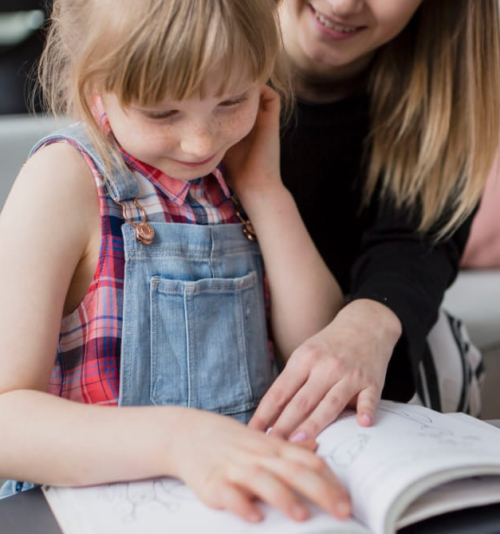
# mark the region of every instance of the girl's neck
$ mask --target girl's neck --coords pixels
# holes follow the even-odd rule
[[[337,67],[327,70],[323,68],[316,70],[310,64],[306,70],[293,62],[291,65],[292,81],[295,93],[301,100],[314,103],[324,103],[333,102],[365,91],[368,79],[370,59],[361,65],[359,64],[354,68],[350,65],[343,67]]]

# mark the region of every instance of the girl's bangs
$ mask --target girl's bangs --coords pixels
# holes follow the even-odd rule
[[[244,81],[265,83],[271,76],[279,49],[275,34],[265,36],[261,34],[259,39],[250,39],[256,35],[246,35],[236,26],[213,23],[203,27],[184,28],[182,32],[172,31],[155,35],[148,35],[146,39],[133,41],[123,57],[114,57],[113,77],[105,81],[106,90],[115,93],[124,106],[133,101],[143,105],[151,105],[168,98],[181,101],[196,95],[203,95],[209,89],[217,94],[227,94],[241,87]]]

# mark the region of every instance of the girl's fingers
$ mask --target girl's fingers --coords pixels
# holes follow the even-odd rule
[[[304,462],[304,457],[300,458],[300,454],[296,454],[296,459],[292,461],[288,458],[272,459],[265,460],[266,468],[271,471],[289,487],[293,488],[297,493],[322,509],[340,519],[349,517],[351,510],[351,503],[346,490],[334,475],[324,460],[317,456],[311,455],[305,451],[301,451],[298,447],[294,447],[297,451],[308,454]]]
[[[309,451],[314,452],[317,450],[318,446],[316,439],[311,437],[303,436],[303,439],[296,440],[294,443],[301,448]]]
[[[199,459],[199,469],[189,470],[184,474],[193,479],[192,486],[205,503],[215,508],[225,509],[250,522],[257,522],[263,518],[263,512],[255,501],[260,500],[281,511],[295,521],[301,521],[310,517],[306,499],[341,519],[350,513],[350,502],[345,490],[324,461],[309,449],[298,446],[280,438],[254,431],[232,421],[220,420],[221,428],[233,428],[233,434],[224,431],[212,437],[219,446],[220,453]]]
[[[252,466],[250,475],[246,466],[232,470],[231,477],[232,484],[243,487],[245,491],[249,491],[261,500],[278,509],[295,521],[301,521],[307,519],[309,516],[308,508],[297,496],[290,488],[290,484],[283,481],[273,473],[277,470],[262,465],[266,463],[263,459],[259,459],[259,465]],[[272,458],[269,464],[279,463],[278,458]]]
[[[263,518],[263,514],[252,498],[249,492],[234,486],[228,483],[224,483],[217,491],[217,503],[206,503],[215,508],[228,510],[244,520],[253,523],[260,522]]]

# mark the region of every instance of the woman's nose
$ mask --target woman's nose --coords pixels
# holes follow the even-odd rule
[[[340,17],[346,17],[360,13],[364,7],[365,3],[365,0],[328,0],[328,4],[331,10],[331,14],[336,15]]]

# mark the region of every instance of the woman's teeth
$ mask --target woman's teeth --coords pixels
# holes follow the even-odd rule
[[[320,13],[316,12],[315,15],[316,19],[323,25],[335,31],[346,33],[350,33],[354,32],[358,30],[358,28],[348,27],[343,26],[333,22],[321,15]]]

